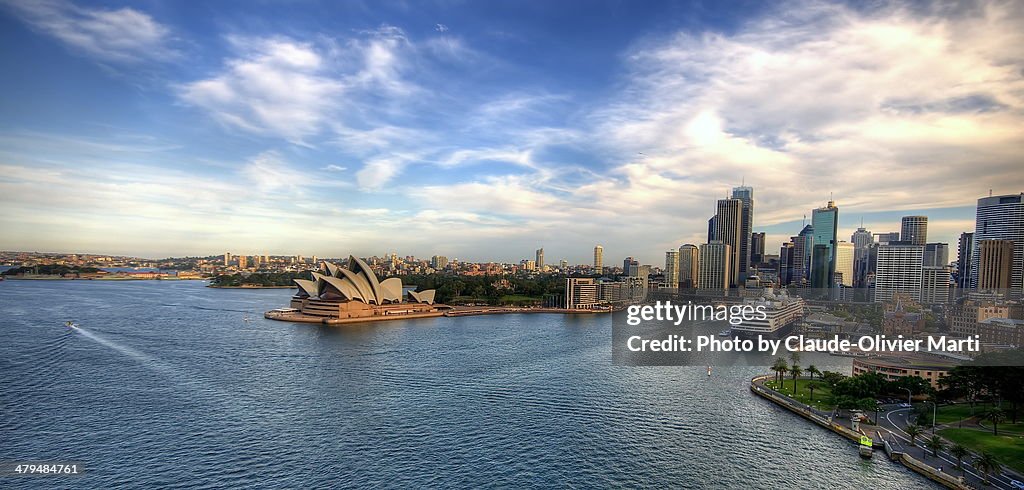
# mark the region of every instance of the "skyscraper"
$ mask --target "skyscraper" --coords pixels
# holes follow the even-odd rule
[[[223,264],[224,266],[228,266],[231,260],[232,256],[230,252],[225,252],[224,256],[223,257]]]
[[[810,271],[811,255],[813,250],[814,238],[814,227],[806,224],[797,236],[791,237],[791,241],[794,246],[793,255],[791,283],[800,285],[810,280]]]
[[[949,263],[949,245],[946,243],[926,243],[923,262],[924,267],[946,267]]]
[[[743,203],[740,199],[733,199],[721,199],[717,201],[717,213],[715,219],[715,234],[716,240],[728,245],[732,256],[729,262],[731,269],[729,273],[729,287],[736,287],[740,282],[740,246]]]
[[[871,232],[867,230],[862,226],[857,229],[851,236],[851,241],[854,246],[854,260],[860,260],[867,254],[867,248],[873,241],[873,236]]]
[[[781,245],[779,257],[779,283],[782,287],[792,283],[794,260],[795,262],[794,245],[792,242],[786,242]]]
[[[867,258],[870,246],[873,242],[873,236],[870,231],[866,230],[862,224],[851,236],[851,241],[854,246],[854,285],[858,287],[862,286],[865,277],[867,266]]]
[[[926,245],[927,241],[927,228],[928,220],[927,216],[904,216],[902,220],[900,240],[904,242],[908,242],[914,245]]]
[[[679,250],[673,250],[666,251],[665,268],[665,282],[672,288],[678,287],[679,279],[679,267],[680,263],[679,258]]]
[[[875,302],[881,302],[889,300],[897,293],[905,294],[916,300],[921,299],[922,283],[924,246],[916,245],[902,242],[892,242],[878,246],[875,276]]]
[[[241,255],[237,257],[238,264],[238,268],[241,269],[245,269],[247,266],[247,256],[243,255]]]
[[[874,233],[874,236],[877,237],[877,244],[883,244],[892,242],[896,242],[900,241],[900,232],[887,232],[885,233]]]
[[[536,266],[538,270],[542,270],[544,266],[544,251],[543,247],[536,250]]]
[[[1024,284],[1024,193],[1016,195],[1008,195],[984,197],[978,200],[972,257],[971,286],[977,289],[979,282],[979,254],[980,242],[984,240],[1009,240],[1013,242],[1013,257],[1011,261],[1010,282],[1009,288],[1011,295],[1020,295]]]
[[[824,251],[817,255],[812,256],[811,270],[812,288],[830,288],[835,270],[835,259],[838,224],[838,209],[835,205],[834,201],[830,200],[825,207],[814,209],[812,213],[812,225],[814,229],[814,247],[816,248],[820,245],[825,247]]]
[[[594,252],[593,265],[596,273],[601,274],[603,270],[603,248],[600,244],[594,247]]]
[[[834,274],[834,283],[848,287],[852,287],[854,282],[854,263],[855,247],[853,243],[841,241],[836,244],[836,264]]]
[[[740,186],[732,189],[732,198],[740,200],[742,204],[741,210],[740,229],[738,244],[738,259],[739,281],[744,281],[748,273],[751,263],[751,246],[750,248],[753,220],[753,188],[749,186]]]
[[[982,240],[978,246],[978,289],[1010,289],[1012,273],[1013,247],[1014,243],[1010,240]]]
[[[640,267],[639,262],[632,257],[627,257],[623,263],[623,273],[628,277],[639,277],[640,270],[639,267]]]
[[[708,221],[708,230],[707,241],[709,243],[718,239],[716,235],[717,220],[717,216],[712,216]]]
[[[973,233],[965,232],[960,235],[958,246],[957,275],[957,288],[970,288],[973,257]]]
[[[751,234],[750,245],[750,266],[753,267],[760,263],[764,262],[765,248],[765,242],[766,236],[765,232],[756,232]]]
[[[699,250],[697,246],[690,244],[685,244],[679,248],[679,283],[681,288],[695,288],[699,287],[698,279],[699,275]]]
[[[700,246],[699,253],[699,270],[698,283],[700,289],[708,291],[725,291],[729,289],[730,285],[732,266],[730,262],[734,255],[730,249],[729,245],[717,240]]]

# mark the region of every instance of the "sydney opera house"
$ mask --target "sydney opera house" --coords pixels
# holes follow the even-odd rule
[[[291,299],[291,310],[275,310],[280,314],[267,316],[274,319],[308,321],[353,319],[367,320],[382,319],[386,316],[434,316],[442,314],[434,304],[435,290],[413,291],[403,294],[403,285],[400,278],[390,278],[380,282],[370,267],[361,259],[351,256],[344,267],[323,261],[320,272],[311,272],[312,280],[300,279],[293,280],[299,290]]]

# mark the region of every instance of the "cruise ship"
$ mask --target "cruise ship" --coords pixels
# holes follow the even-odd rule
[[[764,289],[763,294],[759,297],[745,299],[744,304],[755,307],[763,306],[766,315],[765,319],[754,318],[749,320],[745,319],[737,325],[732,326],[732,333],[741,336],[750,336],[779,337],[789,333],[796,322],[803,318],[805,311],[805,304],[802,298],[789,296],[784,290],[776,291],[770,287]]]

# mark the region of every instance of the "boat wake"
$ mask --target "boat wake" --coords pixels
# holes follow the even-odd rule
[[[69,328],[94,341],[100,344],[120,352],[145,363],[150,363],[159,364],[158,360],[126,346],[121,345],[84,329],[77,325],[71,324]]]

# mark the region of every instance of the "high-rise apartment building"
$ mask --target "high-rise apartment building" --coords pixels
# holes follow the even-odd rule
[[[811,270],[812,288],[831,288],[836,263],[835,259],[838,225],[838,215],[839,211],[834,202],[830,200],[825,207],[814,209],[812,213],[812,222],[814,237],[813,247],[824,246],[825,250],[818,256],[812,255]]]
[[[927,241],[927,228],[928,220],[927,216],[904,216],[901,221],[900,241],[907,242],[913,245],[926,245]]]
[[[998,289],[1009,290],[1011,284],[1012,264],[1014,248],[1014,243],[1010,240],[1001,240],[987,239],[979,241],[978,248],[979,259],[978,264],[978,289]]]
[[[665,266],[665,270],[664,274],[666,283],[672,288],[677,288],[679,283],[679,268],[680,264],[679,257],[679,250],[670,250],[666,252]]]
[[[535,255],[536,253],[536,261],[535,259],[537,269],[542,270],[545,264],[544,259],[544,251],[543,247],[536,250]]]
[[[921,300],[924,246],[911,244],[907,242],[891,242],[886,244],[878,246],[875,273],[874,277],[875,285],[874,293],[876,302],[888,301],[897,293],[909,295],[913,300]]]
[[[733,255],[730,245],[717,240],[709,243],[700,245],[698,264],[699,271],[698,280],[698,287],[705,291],[726,291],[730,288],[731,275],[733,268],[731,262]]]
[[[984,197],[978,200],[974,237],[972,264],[972,275],[971,286],[975,288],[979,287],[979,276],[980,242],[986,240],[1009,240],[1013,242],[1013,257],[1011,261],[1010,280],[1009,284],[1010,294],[1014,296],[1019,296],[1024,288],[1024,193],[1020,194]]]
[[[699,248],[691,244],[685,244],[679,248],[679,283],[681,288],[695,288],[699,287]]]
[[[442,270],[446,268],[449,262],[448,257],[444,256],[436,255],[431,258],[431,267],[436,270]]]
[[[729,264],[731,268],[729,272],[729,287],[735,287],[740,283],[741,245],[743,201],[739,199],[719,199],[717,203],[717,213],[715,219],[715,234],[716,240],[728,245],[732,254]]]
[[[738,250],[736,256],[738,259],[739,282],[745,281],[752,262],[751,257],[752,253],[751,246],[754,207],[753,194],[753,188],[749,186],[740,186],[732,189],[732,199],[738,199],[741,203],[740,218],[740,230],[739,237],[737,241]]]
[[[240,269],[245,269],[247,266],[247,256],[243,255],[241,255],[237,257],[238,267]]]
[[[224,267],[229,265],[232,258],[232,256],[230,252],[225,252],[224,256],[223,257],[223,263]]]
[[[600,244],[594,247],[593,258],[593,265],[596,273],[601,274],[603,270],[603,248]]]
[[[750,245],[750,266],[753,267],[765,261],[765,244],[766,236],[765,232],[756,232],[751,234]]]

